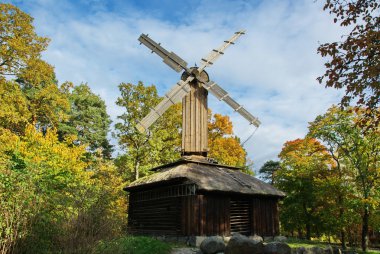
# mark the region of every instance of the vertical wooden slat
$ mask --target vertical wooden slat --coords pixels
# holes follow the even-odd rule
[[[186,197],[181,197],[182,202],[181,203],[181,231],[184,236],[186,233],[186,213],[187,211],[185,201]]]
[[[200,233],[201,235],[205,235],[206,233],[206,209],[205,209],[207,204],[206,203],[205,199],[203,195],[201,195],[200,198],[201,221],[201,229]]]
[[[182,144],[182,149],[185,154],[202,154],[207,151],[208,147],[207,132],[208,132],[207,125],[207,90],[196,83],[190,83],[191,89],[190,93],[183,98],[183,125],[182,140],[184,141]]]
[[[230,235],[231,234],[230,225],[230,209],[229,205],[230,201],[230,198],[229,198],[225,200],[226,217],[225,219],[226,219],[225,223],[226,229],[226,235]]]
[[[198,196],[193,196],[192,198],[193,202],[194,212],[193,217],[193,221],[192,223],[194,227],[193,230],[192,235],[199,235],[199,207]]]

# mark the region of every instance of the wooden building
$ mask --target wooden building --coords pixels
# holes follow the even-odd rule
[[[259,180],[254,177],[241,172],[238,168],[211,163],[203,156],[185,156],[178,161],[155,168],[156,173],[137,180],[124,189],[129,192],[129,204],[128,227],[129,233],[143,235],[190,236],[202,236],[219,235],[228,236],[235,232],[247,235],[257,234],[263,236],[274,236],[279,234],[278,200],[285,194],[272,186]]]

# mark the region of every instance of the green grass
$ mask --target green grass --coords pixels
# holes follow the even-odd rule
[[[307,248],[318,247],[325,248],[330,244],[326,242],[315,241],[311,240],[303,240],[295,238],[287,238],[289,239],[285,242],[292,248],[296,248],[303,247]],[[356,252],[360,254],[380,254],[380,250],[367,250],[367,252],[363,252],[359,249],[361,248],[355,248]],[[336,244],[331,244],[334,245],[338,245]]]
[[[306,248],[319,247],[324,248],[328,245],[330,244],[321,242],[318,241],[304,240],[293,238],[287,238],[289,239],[285,242],[292,248],[304,247]]]
[[[169,254],[172,248],[170,244],[159,241],[149,237],[135,236],[127,236],[109,241],[103,241],[98,244],[95,249],[94,253],[99,254],[150,254],[154,253],[157,254]]]

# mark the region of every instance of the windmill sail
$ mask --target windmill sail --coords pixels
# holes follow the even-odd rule
[[[138,40],[147,47],[152,50],[152,54],[154,52],[162,58],[164,63],[168,65],[170,67],[177,72],[179,72],[183,70],[188,71],[187,66],[187,62],[174,53],[172,52],[168,52],[167,50],[160,46],[160,43],[156,43],[155,41],[148,37],[148,35],[142,34],[139,38]]]
[[[224,101],[232,108],[246,119],[252,124],[257,127],[262,123],[255,117],[251,114],[242,106],[229,96],[227,92],[213,81],[211,81],[205,84],[202,84],[204,88],[205,88],[209,91],[218,99]]]
[[[218,49],[213,49],[209,54],[207,57],[201,59],[202,63],[198,69],[199,74],[200,73],[207,67],[213,64],[216,60],[218,58],[222,55],[223,55],[225,50],[237,40],[241,35],[245,34],[245,30],[240,30],[242,31],[235,32],[235,34],[228,40],[224,41],[224,45],[223,43]]]
[[[142,119],[137,125],[137,129],[142,133],[146,132],[151,125],[161,116],[162,116],[169,107],[175,104],[180,102],[183,97],[190,91],[190,87],[189,83],[195,78],[190,76],[184,81],[180,80],[177,84],[173,86],[171,90],[166,94],[164,98],[156,107],[151,110],[149,114]]]

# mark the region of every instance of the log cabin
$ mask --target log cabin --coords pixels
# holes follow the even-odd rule
[[[138,235],[167,236],[210,236],[215,235],[228,236],[234,233],[240,233],[246,235],[274,236],[279,234],[279,223],[278,200],[286,195],[272,186],[250,175],[241,172],[239,168],[211,163],[204,156],[184,156],[179,160],[173,163],[154,168],[155,173],[137,180],[124,189],[129,192],[128,232]]]

